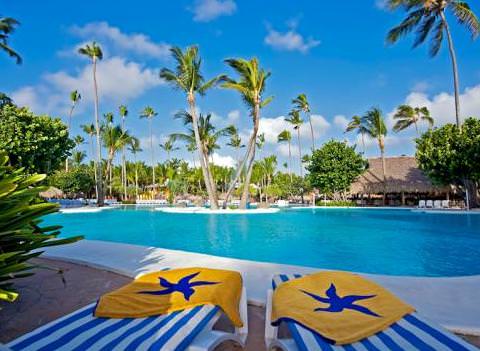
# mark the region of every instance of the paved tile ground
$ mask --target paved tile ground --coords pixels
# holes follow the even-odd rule
[[[40,326],[95,301],[101,294],[115,289],[131,281],[128,277],[106,271],[66,262],[47,259],[37,259],[36,263],[53,268],[54,269],[38,269],[34,276],[18,280],[17,285],[21,295],[18,301],[12,304],[0,303],[0,342],[4,343],[14,339],[19,336]],[[246,351],[264,351],[265,347],[263,338],[265,309],[259,307],[249,306],[249,334]],[[217,351],[241,350],[240,347],[230,344],[225,344],[218,347]],[[224,320],[220,320],[216,328],[221,329],[228,329],[228,323]],[[480,347],[480,337],[474,337],[467,339]],[[65,284],[62,280],[62,275],[56,273],[58,269],[62,270]]]

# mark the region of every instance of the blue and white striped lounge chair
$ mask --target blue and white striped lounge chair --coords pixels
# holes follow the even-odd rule
[[[422,318],[417,313],[409,314],[386,330],[354,343],[346,345],[333,345],[318,334],[311,331],[294,322],[285,322],[292,338],[288,339],[278,338],[278,328],[271,326],[272,290],[269,290],[267,302],[265,339],[268,350],[276,348],[286,351],[300,351],[327,350],[331,351],[380,350],[422,350],[437,351],[450,350],[461,351],[478,349],[440,327]],[[283,282],[301,277],[301,275],[282,275],[273,276],[272,285],[273,290]]]
[[[240,314],[244,323],[244,327],[236,329],[234,333],[228,333],[211,329],[223,313],[217,306],[209,305],[199,306],[170,314],[145,318],[125,319],[98,318],[93,316],[95,303],[87,306],[37,329],[7,344],[8,350],[69,351],[79,351],[94,350],[111,351],[146,350],[179,351],[183,350],[194,351],[212,350],[221,343],[229,340],[237,343],[244,347],[248,331],[246,291],[244,287],[240,304]]]

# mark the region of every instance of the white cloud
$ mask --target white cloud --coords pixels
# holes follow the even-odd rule
[[[343,131],[345,130],[349,123],[349,120],[343,115],[336,115],[333,120],[333,122],[337,127]]]
[[[387,0],[375,0],[375,7],[378,9],[383,10],[387,10],[389,9],[388,2]]]
[[[236,162],[233,157],[229,156],[223,156],[217,153],[215,153],[212,155],[213,163],[218,166],[229,167],[235,167],[236,163]]]
[[[194,15],[194,21],[201,22],[208,22],[222,16],[232,15],[236,11],[237,7],[235,1],[231,0],[196,0],[193,7],[192,11]]]
[[[144,34],[138,33],[127,34],[122,32],[118,27],[111,26],[106,22],[92,22],[82,26],[73,26],[70,31],[75,35],[83,39],[103,41],[115,48],[123,51],[135,53],[140,55],[144,55],[156,58],[164,58],[170,55],[169,51],[170,45],[163,43],[157,43],[152,41],[151,38]]]
[[[421,107],[425,106],[429,109],[431,114],[435,121],[435,126],[441,126],[447,123],[455,123],[455,114],[454,95],[444,92],[439,93],[430,97],[426,93],[415,91],[407,96],[403,103],[416,107]],[[461,110],[461,116],[466,117],[480,117],[480,84],[473,87],[466,88],[460,96]],[[393,125],[393,115],[395,111],[392,111],[389,115],[388,125]]]
[[[268,32],[266,37],[264,39],[265,44],[269,45],[275,49],[283,51],[298,51],[305,54],[311,49],[319,45],[320,45],[320,41],[310,37],[306,39],[303,35],[299,34],[296,30],[295,25],[286,32],[281,32],[277,31],[272,28],[268,28]]]
[[[426,81],[419,81],[415,83],[412,88],[412,91],[419,92],[425,92],[430,89],[430,84]]]
[[[69,91],[78,90],[82,96],[82,102],[79,106],[80,110],[84,106],[93,101],[92,74],[90,64],[86,64],[77,74],[71,74],[64,71],[60,71],[44,75],[43,80],[39,85],[23,87],[11,93],[15,102],[21,105],[28,105],[35,113],[56,113],[63,114],[68,110],[69,104],[67,95]],[[97,67],[98,87],[99,97],[115,103],[123,103],[139,96],[149,89],[162,84],[154,70],[144,67],[137,63],[118,57],[113,57],[99,62]]]
[[[231,110],[227,115],[227,119],[229,123],[234,123],[238,121],[240,117],[240,111],[238,110]]]
[[[263,118],[260,120],[259,133],[264,133],[266,142],[274,144],[277,143],[277,139],[278,135],[285,129],[290,131],[294,133],[292,125],[285,121],[285,116],[281,116],[274,118]],[[323,116],[314,114],[311,115],[312,125],[314,130],[314,134],[315,138],[324,135],[329,128],[330,124]],[[300,135],[302,139],[306,138],[311,139],[311,134],[310,127],[306,119],[300,129]],[[296,133],[292,137],[296,137]]]

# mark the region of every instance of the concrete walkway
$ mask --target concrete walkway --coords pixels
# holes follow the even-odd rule
[[[305,274],[317,271],[320,269],[234,259],[159,248],[90,240],[84,240],[74,244],[48,248],[46,252],[46,257],[64,259],[110,270],[133,278],[139,275],[166,268],[173,268],[190,266],[217,268],[237,270],[242,273],[246,285],[249,302],[262,306],[265,302],[267,289],[269,289],[272,275],[279,273],[298,273]],[[388,288],[400,297],[417,308],[417,311],[427,318],[438,323],[452,331],[472,335],[480,335],[480,276],[449,278],[435,278],[401,277],[364,274],[369,278]]]

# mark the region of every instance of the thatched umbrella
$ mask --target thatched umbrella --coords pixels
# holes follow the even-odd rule
[[[40,196],[44,198],[62,198],[64,195],[63,191],[55,187],[49,187],[46,191],[39,193]]]

